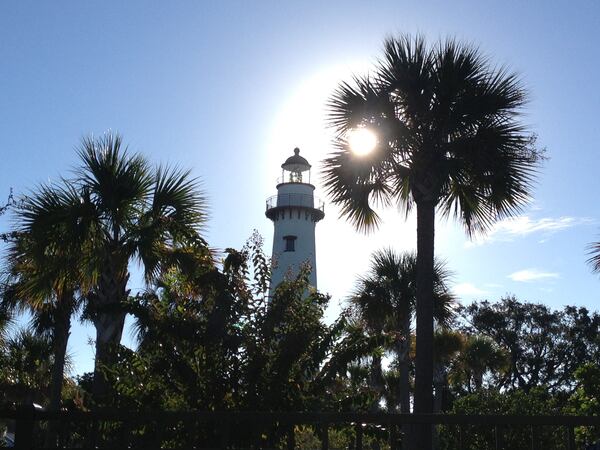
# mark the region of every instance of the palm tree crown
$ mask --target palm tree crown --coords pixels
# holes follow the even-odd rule
[[[368,328],[376,332],[399,330],[405,319],[411,320],[413,315],[416,302],[416,253],[398,253],[389,247],[372,253],[369,272],[359,278],[353,294],[350,299],[352,307]],[[441,327],[448,325],[454,316],[454,298],[449,290],[448,284],[451,274],[442,261],[436,261],[435,265],[434,282],[435,319]]]
[[[325,160],[325,185],[332,200],[341,206],[342,213],[360,229],[367,230],[378,224],[380,220],[372,205],[379,203],[387,205],[393,202],[408,211],[419,200],[432,200],[444,215],[453,214],[464,224],[468,232],[485,230],[495,219],[515,213],[526,201],[541,153],[536,149],[534,138],[518,120],[527,97],[518,76],[503,69],[494,69],[477,49],[450,39],[429,49],[421,36],[413,39],[403,36],[385,41],[384,57],[371,76],[355,77],[353,83],[341,83],[330,102],[330,123],[337,133],[336,145],[338,150]],[[351,129],[367,127],[377,134],[377,147],[367,156],[353,155],[346,136]]]

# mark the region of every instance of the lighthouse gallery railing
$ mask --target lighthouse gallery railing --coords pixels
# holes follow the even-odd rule
[[[312,195],[289,193],[287,194],[280,194],[269,197],[266,201],[266,211],[278,207],[286,207],[293,206],[309,208],[314,208],[324,212],[324,202]]]

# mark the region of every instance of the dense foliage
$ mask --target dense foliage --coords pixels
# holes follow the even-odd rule
[[[243,248],[216,254],[200,236],[201,227],[191,221],[203,219],[203,200],[186,172],[158,170],[152,172],[143,158],[120,151],[120,141],[87,141],[87,157],[96,170],[105,162],[113,176],[130,170],[145,178],[146,193],[123,199],[130,209],[124,223],[113,228],[111,242],[106,223],[111,221],[98,181],[94,195],[85,186],[96,182],[84,176],[40,188],[18,202],[11,200],[0,212],[14,209],[14,228],[1,235],[9,249],[2,271],[0,311],[0,404],[36,403],[44,407],[89,410],[102,406],[122,411],[250,411],[412,412],[415,398],[415,314],[417,299],[417,257],[385,249],[374,253],[370,270],[358,278],[354,290],[338,317],[330,324],[323,319],[331,298],[310,287],[307,267],[269,296],[270,264],[256,232]],[[583,307],[567,306],[560,310],[510,297],[459,306],[450,292],[450,271],[437,261],[433,271],[435,333],[433,343],[434,411],[467,414],[567,414],[600,415],[600,314]],[[118,339],[106,340],[94,372],[71,379],[67,344],[72,317],[81,312],[81,319],[108,326],[119,338],[125,313],[134,317],[138,348],[123,347]],[[128,431],[131,445],[185,446],[200,439],[217,447],[221,430],[213,425],[176,423],[160,426],[142,424],[126,431],[119,423],[106,423],[100,430],[107,444],[118,445],[119,435]],[[238,425],[229,445],[282,446],[286,427]],[[104,268],[113,257],[123,263],[137,257],[144,265],[147,290],[131,295],[127,264],[116,271]],[[364,426],[365,444],[397,443],[406,428],[395,435],[387,428]],[[465,450],[492,446],[493,431],[474,427],[462,441]],[[318,427],[304,426],[294,429],[299,447],[312,448],[320,437]],[[434,445],[453,450],[459,437],[456,427],[438,427]],[[347,425],[331,428],[331,446],[351,447],[355,432]],[[513,426],[505,435],[508,448],[522,448],[531,437],[528,430]],[[547,448],[561,439],[561,430],[540,427],[536,438]],[[594,442],[600,431],[589,427],[576,430],[579,442]],[[74,426],[75,443],[84,443],[87,433],[84,426]],[[27,327],[18,327],[15,318],[25,311],[31,320]],[[46,428],[45,445],[56,443],[52,427]],[[96,389],[99,376],[107,389]],[[117,215],[121,205],[110,210]]]

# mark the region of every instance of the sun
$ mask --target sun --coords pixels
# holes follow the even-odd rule
[[[357,128],[349,131],[348,142],[351,150],[355,155],[361,156],[369,154],[375,147],[377,143],[377,138],[375,134],[370,130],[366,128]]]

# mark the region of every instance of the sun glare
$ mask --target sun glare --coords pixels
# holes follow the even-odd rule
[[[375,134],[371,131],[365,128],[359,128],[350,131],[348,139],[351,151],[355,154],[360,156],[365,155],[371,152],[375,147],[377,143],[377,139]]]
[[[334,66],[317,68],[314,72],[289,83],[290,96],[286,99],[281,99],[280,107],[273,116],[273,120],[270,126],[266,148],[264,155],[265,167],[275,167],[269,176],[262,177],[264,189],[272,189],[272,180],[279,176],[277,169],[278,165],[273,165],[272,161],[279,161],[295,147],[300,147],[302,156],[306,158],[313,164],[317,164],[329,153],[333,150],[332,143],[334,136],[333,130],[327,126],[328,116],[327,101],[337,87],[339,83],[347,77],[349,73],[362,73],[368,71],[371,64],[369,60],[361,61],[348,61]]]

